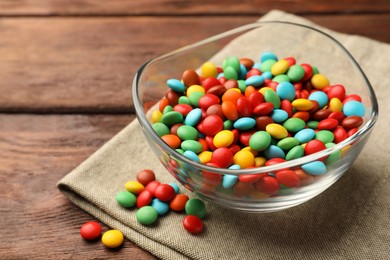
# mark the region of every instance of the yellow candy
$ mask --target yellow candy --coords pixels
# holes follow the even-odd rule
[[[105,232],[102,237],[101,240],[104,245],[109,248],[116,248],[122,245],[124,239],[123,235],[120,231],[116,230],[109,230]]]
[[[262,157],[255,157],[255,167],[260,167],[264,166],[266,162],[266,158]]]
[[[242,169],[250,167],[254,165],[255,160],[254,156],[250,151],[244,150],[240,150],[240,151],[236,153],[233,157],[233,163],[239,165],[241,168]]]
[[[130,192],[136,195],[137,195],[143,191],[145,187],[144,186],[144,185],[136,181],[130,181],[125,183],[125,189]]]
[[[266,132],[267,132],[273,137],[277,139],[281,139],[287,137],[288,135],[288,131],[282,125],[274,123],[273,123],[266,125]]]
[[[154,123],[156,123],[161,122],[162,114],[159,110],[154,110],[156,111],[153,111],[151,118],[151,122]]]
[[[269,90],[271,90],[275,92],[271,87],[263,87],[258,91],[262,94],[263,94],[264,97],[266,91]]]
[[[288,61],[284,60],[279,60],[281,61],[277,61],[271,68],[271,72],[274,76],[278,75],[283,74],[288,70],[289,66],[289,65]]]
[[[216,67],[213,63],[209,62],[207,62],[203,64],[201,68],[202,76],[206,78],[215,77],[216,77],[218,72]]]
[[[343,105],[341,101],[337,98],[332,98],[329,103],[329,107],[332,112],[337,112],[337,111],[341,112],[343,107]]]
[[[199,155],[198,153],[198,158],[199,158],[201,163],[204,164],[208,163],[209,162],[210,162],[212,154],[212,152],[210,151],[205,151],[201,152]]]
[[[311,101],[307,99],[301,98],[299,99],[297,99],[292,102],[292,106],[296,109],[302,111],[306,111],[311,109],[313,105]]]
[[[249,147],[245,147],[241,149],[244,150],[251,152],[254,156],[256,156],[258,155],[258,151],[251,149],[251,147],[247,146]]]
[[[316,74],[312,76],[311,81],[312,86],[317,89],[322,90],[330,84],[328,78],[321,74]]]
[[[192,93],[197,92],[205,93],[205,89],[202,86],[198,85],[194,85],[190,86],[187,90],[186,95],[188,98]]]
[[[241,94],[241,90],[238,88],[232,88],[227,91],[235,91]]]
[[[351,145],[347,145],[347,146],[341,149],[341,153],[342,157],[344,157],[346,152],[351,148]]]
[[[233,143],[234,139],[234,135],[232,131],[228,130],[223,130],[219,132],[214,136],[213,143],[217,148],[226,147],[230,146]]]

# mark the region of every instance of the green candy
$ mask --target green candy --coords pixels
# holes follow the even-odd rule
[[[255,133],[254,133],[249,140],[249,145],[251,149],[258,151],[262,151],[268,148],[271,143],[271,135],[267,132],[263,131],[259,131]]]
[[[163,113],[164,114],[165,114],[169,112],[173,111],[173,107],[169,105],[168,105],[164,108]]]
[[[227,67],[232,67],[236,73],[238,73],[240,69],[240,62],[238,58],[236,57],[229,57],[223,61],[223,67],[224,73]]]
[[[305,72],[302,66],[296,64],[292,66],[288,69],[287,75],[290,79],[293,82],[297,82],[301,80],[304,76]]]
[[[200,92],[194,92],[189,96],[190,104],[194,107],[199,107],[199,101],[201,97],[205,95],[204,93]]]
[[[185,210],[186,214],[196,216],[203,219],[206,214],[206,208],[204,202],[196,198],[192,198],[188,200],[185,206]]]
[[[125,208],[130,208],[134,206],[135,206],[137,198],[136,197],[133,193],[126,191],[122,191],[118,193],[117,193],[116,197],[116,201],[117,201],[119,205]]]
[[[272,79],[272,81],[280,83],[283,82],[290,82],[290,78],[286,75],[285,74],[281,74],[276,76]]]
[[[181,148],[185,151],[192,151],[197,154],[201,152],[203,149],[203,148],[202,144],[197,141],[193,140],[186,140],[181,143]]]
[[[319,74],[319,71],[317,67],[316,66],[312,66],[313,73],[312,74],[312,75]]]
[[[184,151],[183,150],[178,148],[179,149],[175,149],[177,152],[183,155],[184,153]]]
[[[279,96],[274,91],[269,89],[270,90],[265,91],[264,97],[266,102],[269,102],[273,104],[276,109],[280,108],[281,102]]]
[[[271,71],[272,66],[276,63],[276,61],[272,59],[269,59],[265,61],[260,65],[260,71],[262,72]]]
[[[318,127],[319,122],[317,121],[311,121],[307,122],[308,129],[309,128],[310,128],[314,130],[316,130]]]
[[[199,134],[196,128],[193,127],[188,125],[182,125],[184,126],[180,126],[177,130],[177,135],[183,140],[197,140],[199,136]]]
[[[290,132],[296,133],[297,132],[305,128],[305,121],[299,118],[289,118],[283,123],[283,127],[284,127]]]
[[[183,121],[183,115],[180,113],[176,111],[171,111],[164,114],[163,115],[161,119],[161,122],[169,127],[170,126],[177,123],[182,123]]]
[[[170,134],[170,130],[165,124],[158,122],[159,123],[154,123],[152,126],[153,130],[161,137],[167,134]]]
[[[233,122],[230,120],[226,120],[225,122],[224,120],[223,126],[224,130],[229,130],[233,129]]]
[[[238,74],[237,72],[233,67],[229,66],[227,67],[226,67],[223,73],[224,77],[228,80],[232,79],[237,80],[238,78]]]
[[[138,222],[144,225],[150,225],[154,223],[157,220],[158,216],[157,210],[150,206],[143,206],[145,207],[141,207],[136,213],[136,218]]]
[[[325,164],[329,165],[341,159],[342,157],[342,155],[341,150],[337,150],[329,155],[325,160]],[[327,147],[325,148],[330,148],[336,145],[337,144],[332,143],[328,143],[324,145]]]
[[[300,158],[304,156],[304,148],[301,146],[300,145],[293,147],[286,155],[285,159],[288,161]]]
[[[322,141],[325,144],[333,142],[334,138],[334,134],[331,131],[327,130],[320,130],[322,131],[318,131],[315,135],[315,139]]]
[[[285,138],[284,138],[277,143],[277,146],[282,149],[287,151],[298,145],[299,145],[299,140],[293,137],[287,137]]]
[[[240,92],[244,93],[247,87],[246,83],[245,85],[245,80],[237,80],[238,86],[238,88],[242,91]]]
[[[181,96],[180,98],[179,96],[178,103],[179,104],[184,104],[191,105],[190,99],[186,96]]]

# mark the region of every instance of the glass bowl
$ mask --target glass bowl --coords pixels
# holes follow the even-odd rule
[[[378,116],[378,106],[374,91],[363,71],[349,52],[337,40],[320,30],[307,26],[286,22],[257,22],[240,27],[179,49],[145,63],[139,70],[134,79],[132,88],[133,100],[137,116],[149,145],[160,161],[171,174],[182,184],[201,198],[224,207],[251,212],[269,212],[281,210],[298,205],[316,196],[324,191],[339,179],[348,169],[357,157],[367,141]],[[274,165],[248,169],[232,170],[212,167],[198,163],[189,159],[168,146],[155,132],[150,124],[151,112],[167,91],[166,81],[171,78],[180,79],[183,72],[188,69],[199,69],[204,62],[211,61],[217,65],[221,66],[224,59],[233,56],[240,58],[245,57],[258,61],[260,54],[266,50],[275,53],[279,57],[293,56],[300,63],[307,63],[316,66],[322,74],[327,76],[331,84],[340,84],[344,85],[348,94],[356,93],[360,95],[366,111],[363,117],[363,123],[356,133],[332,147],[304,157]],[[301,166],[327,157],[335,153],[339,153],[338,159],[326,164],[326,173],[319,175],[305,174],[299,187],[289,188],[281,185],[277,193],[271,194],[266,194],[256,189],[256,183],[264,176],[273,176],[282,169],[300,170]],[[240,176],[244,174],[256,176],[252,182],[238,182],[231,188],[224,188],[220,182],[215,182],[203,176],[217,176],[233,175]]]

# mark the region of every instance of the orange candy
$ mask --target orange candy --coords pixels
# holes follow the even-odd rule
[[[237,100],[243,95],[241,93],[233,89],[229,89],[223,94],[222,99],[223,102],[227,101],[231,101],[234,104],[236,104]]]
[[[176,211],[183,211],[185,208],[186,203],[189,199],[189,197],[187,195],[183,194],[177,194],[171,201],[169,205],[171,210]]]
[[[162,136],[163,141],[167,143],[171,148],[176,149],[180,147],[181,143],[181,141],[179,137],[175,135],[171,134],[167,134],[167,135]]]
[[[163,112],[165,107],[169,105],[169,100],[166,98],[162,98],[160,101],[159,105],[159,109],[161,113]]]
[[[239,116],[237,108],[235,104],[231,101],[226,101],[222,103],[222,111],[226,118],[233,121],[237,120]]]

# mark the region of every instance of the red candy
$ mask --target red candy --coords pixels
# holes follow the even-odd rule
[[[267,194],[272,194],[276,193],[279,189],[280,186],[278,180],[273,177],[269,176],[266,176],[262,178],[255,184],[256,189],[261,192]]]
[[[335,86],[331,86],[327,92],[327,93],[329,100],[333,98],[337,98],[341,101],[343,101],[345,97],[346,92],[344,87],[341,85],[333,85]]]
[[[137,181],[144,185],[145,186],[149,183],[155,180],[155,175],[153,171],[148,169],[146,169],[139,172],[136,177]]]
[[[224,147],[222,148],[218,148],[212,153],[211,162],[217,165],[222,168],[227,168],[232,164],[233,160],[233,154],[230,149]]]
[[[186,230],[190,233],[193,234],[198,234],[202,232],[204,227],[202,220],[198,217],[193,215],[187,215],[183,220],[183,225]]]
[[[310,140],[306,145],[304,149],[305,155],[309,155],[323,150],[327,148],[326,147],[324,143],[318,140]]]
[[[89,241],[98,239],[101,235],[102,229],[99,223],[92,221],[88,222],[87,222],[81,226],[80,230],[80,234],[85,240],[89,240]]]
[[[319,122],[318,126],[318,130],[332,130],[336,128],[338,126],[339,122],[335,119],[331,118],[327,118]]]
[[[162,201],[170,201],[175,195],[176,194],[174,189],[171,185],[167,184],[160,184],[156,189],[154,193],[155,197]]]
[[[140,207],[146,206],[150,204],[153,198],[154,197],[152,192],[146,189],[139,194],[137,198],[136,203],[137,208],[142,208]]]
[[[262,116],[267,115],[273,111],[274,105],[272,103],[268,102],[265,102],[258,105],[254,108],[253,113],[254,114],[257,116]]]
[[[348,137],[347,133],[343,127],[339,126],[333,131],[334,137],[334,141],[336,144],[343,141]]]
[[[245,97],[240,97],[237,101],[237,109],[240,115],[243,116],[247,116],[245,117],[251,116],[252,112],[253,109],[251,104],[249,100]]]
[[[153,181],[149,183],[145,186],[145,189],[149,191],[154,195],[155,191],[160,184],[161,183],[157,181]],[[175,160],[174,162],[176,163]]]
[[[217,95],[211,94],[206,94],[200,98],[199,101],[199,105],[203,110],[207,110],[210,106],[221,103],[220,102],[220,100]]]
[[[202,121],[201,126],[202,124],[202,129],[200,130],[199,128],[199,131],[207,136],[214,136],[219,132],[223,130],[223,123],[222,118],[216,115],[211,115],[209,116],[208,116]]]
[[[300,184],[300,180],[297,174],[292,170],[283,170],[285,171],[280,171],[276,173],[276,178],[279,182],[281,184],[287,187],[291,188],[298,187]]]

